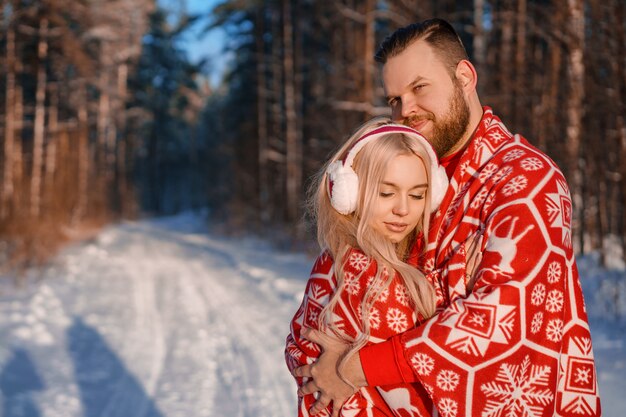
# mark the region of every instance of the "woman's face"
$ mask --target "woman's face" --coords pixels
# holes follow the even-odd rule
[[[391,160],[387,168],[380,186],[380,190],[373,204],[373,214],[370,220],[370,226],[394,243],[399,243],[415,229],[422,218],[425,206],[425,199],[428,186],[427,175],[424,164],[418,156],[412,155],[400,155]]]

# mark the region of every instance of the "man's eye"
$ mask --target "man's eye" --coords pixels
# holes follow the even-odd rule
[[[398,105],[399,101],[397,98],[393,98],[388,101],[388,105],[392,107],[394,107]]]

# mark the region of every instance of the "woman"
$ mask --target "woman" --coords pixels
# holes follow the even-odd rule
[[[285,351],[287,364],[290,370],[313,361],[320,353],[318,346],[299,336],[303,328],[310,327],[332,333],[350,345],[347,357],[366,344],[377,343],[417,325],[423,320],[435,314],[435,296],[433,286],[415,266],[418,251],[412,246],[425,247],[423,230],[427,230],[430,213],[436,210],[447,188],[448,180],[430,144],[416,130],[381,119],[374,119],[361,127],[327,163],[314,186],[310,204],[312,213],[317,222],[318,239],[322,252],[314,264],[302,304],[293,319]],[[378,388],[366,386],[354,394],[342,407],[341,416],[382,416],[431,415],[432,404],[424,404],[420,393],[424,388],[417,383]],[[299,398],[298,416],[307,416],[315,398],[310,395]]]

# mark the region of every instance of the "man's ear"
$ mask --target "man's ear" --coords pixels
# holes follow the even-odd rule
[[[462,89],[467,93],[475,91],[477,83],[477,75],[476,70],[472,63],[467,60],[461,60],[457,65],[455,75],[460,84]]]

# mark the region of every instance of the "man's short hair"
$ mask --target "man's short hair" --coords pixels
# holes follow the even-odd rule
[[[442,19],[434,18],[418,23],[414,23],[398,29],[386,38],[381,44],[375,55],[375,60],[380,63],[385,64],[388,59],[400,54],[402,52],[415,41],[422,39],[432,47],[436,55],[443,61],[452,77],[454,78],[455,71],[458,63],[462,60],[469,60],[468,55],[459,36],[450,23]]]

